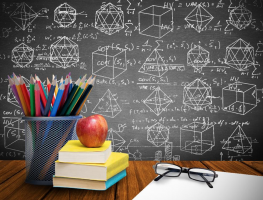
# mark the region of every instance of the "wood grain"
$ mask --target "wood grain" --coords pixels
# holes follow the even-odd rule
[[[262,174],[263,176],[263,161],[243,161],[241,162],[256,170]]]
[[[8,179],[13,175],[17,173],[23,169],[25,168],[25,162],[16,160],[5,160],[1,162],[0,163],[0,184],[4,182]]]
[[[50,190],[44,198],[46,200],[54,200],[58,199],[65,200],[69,200],[69,190],[71,189],[63,188],[52,188],[52,190]]]
[[[208,167],[210,169],[217,171],[229,172],[234,173],[248,174],[253,175],[262,175],[262,174],[253,169],[246,165],[238,161],[202,161],[202,163]]]
[[[133,162],[139,162],[137,161],[130,161],[129,164],[129,166],[126,171],[127,171],[127,176],[123,179],[117,183],[116,199],[119,200],[127,200],[132,199],[140,192],[137,177],[135,171],[135,163]]]
[[[182,167],[195,168],[208,168],[199,161],[174,161],[174,165],[175,164]]]

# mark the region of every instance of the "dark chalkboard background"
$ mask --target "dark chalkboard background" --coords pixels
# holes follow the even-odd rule
[[[262,144],[263,140],[262,131],[263,105],[262,101],[263,85],[262,77],[263,51],[262,37],[263,25],[263,4],[262,0],[250,1],[212,1],[202,2],[201,13],[196,12],[200,20],[204,20],[200,29],[196,30],[189,25],[185,19],[196,7],[199,2],[183,1],[171,1],[123,0],[105,1],[85,0],[66,1],[69,5],[76,9],[75,22],[68,27],[61,27],[54,20],[54,10],[65,1],[25,1],[27,16],[33,16],[31,9],[38,13],[38,17],[24,31],[15,23],[22,24],[20,19],[11,20],[10,16],[22,3],[17,1],[1,1],[0,39],[1,43],[0,56],[0,67],[1,71],[0,80],[0,115],[2,122],[0,126],[0,159],[24,159],[24,149],[25,141],[24,124],[18,119],[23,115],[16,102],[11,101],[12,94],[8,91],[7,76],[14,72],[23,76],[29,80],[30,74],[37,74],[43,82],[53,74],[65,77],[70,71],[74,82],[79,76],[92,75],[92,64],[95,70],[97,61],[102,61],[106,59],[96,54],[101,47],[109,46],[109,54],[115,55],[121,52],[115,59],[115,64],[121,67],[127,65],[127,70],[112,80],[98,75],[95,86],[81,114],[87,116],[97,113],[104,114],[109,126],[109,139],[113,140],[114,150],[129,153],[131,160],[198,160],[262,160]],[[50,55],[50,46],[64,35],[79,46],[79,62],[64,69],[49,61]],[[110,35],[102,32],[95,28],[95,14],[102,4],[108,4],[118,5],[124,16],[124,28]],[[222,98],[226,102],[236,101],[233,92],[221,91],[237,81],[244,82],[240,88],[253,88],[243,95],[246,102],[256,101],[254,108],[245,114],[229,112],[222,109]],[[237,57],[251,53],[250,61],[255,56],[255,62],[244,71],[239,71],[225,63],[226,47],[241,38],[252,48],[238,53]],[[21,67],[12,62],[12,50],[22,42],[34,49],[34,57],[32,62],[25,67]],[[147,8],[149,12],[152,5],[156,5],[156,12],[162,13],[162,17],[140,14],[140,28],[147,27],[151,23],[164,25],[159,29],[165,32],[168,28],[174,28],[163,37],[157,38],[159,34],[155,30],[149,31],[144,35],[139,33],[138,20],[139,12]],[[213,102],[207,106],[190,106],[184,105],[184,87],[195,98],[200,98],[204,88],[209,90],[206,94],[206,100]],[[210,59],[201,62],[207,66],[194,68],[187,61],[187,56],[198,56],[198,49],[197,44],[203,48],[204,57],[209,54]],[[148,74],[139,72],[151,61],[155,62],[158,57],[159,67],[168,68],[167,72],[159,77],[152,71]],[[230,17],[229,12],[242,5],[252,13],[252,19],[246,10],[239,9],[233,17],[234,20],[241,19],[238,24],[248,20],[248,26],[240,30],[229,23]],[[150,109],[153,103],[150,99],[159,93],[163,97],[164,109],[158,110]],[[117,111],[110,114],[97,111],[105,108],[104,102],[110,99]],[[193,132],[193,123],[203,133]],[[214,18],[204,27],[209,16],[208,11]],[[238,93],[238,101],[242,101],[242,94]],[[171,13],[173,13],[173,27],[171,25]],[[194,87],[199,84],[199,91]],[[147,59],[152,52],[154,56]],[[108,71],[103,76],[109,76]],[[194,53],[189,53],[192,48]]]

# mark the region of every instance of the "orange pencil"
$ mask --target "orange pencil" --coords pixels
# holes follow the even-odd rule
[[[24,110],[25,116],[29,116],[30,114],[27,109],[27,106],[22,92],[21,87],[16,76],[14,76],[15,85],[19,96],[19,98],[21,102],[23,110]]]
[[[30,103],[30,99],[28,90],[27,89],[24,81],[22,77],[21,76],[20,74],[20,86],[25,100],[28,112],[31,113]]]

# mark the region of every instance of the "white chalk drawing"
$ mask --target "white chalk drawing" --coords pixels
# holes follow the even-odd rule
[[[98,76],[111,79],[115,79],[127,70],[127,68],[126,49],[118,48],[109,46],[105,46],[97,50],[92,53],[92,74]]]
[[[8,102],[18,107],[19,109],[20,107],[20,106],[13,92],[11,87],[9,86],[11,85],[8,85],[7,96],[7,102]],[[28,90],[30,89],[30,81],[26,78],[23,76],[22,77]]]
[[[263,44],[260,40],[257,44],[257,47],[256,52],[259,53],[263,53]]]
[[[12,63],[13,62],[18,66],[22,68],[26,67],[28,65],[33,61],[34,57],[34,49],[30,47],[24,43],[22,43],[17,46],[13,48],[11,56]]]
[[[173,155],[173,161],[180,161],[180,155]]]
[[[154,76],[160,77],[164,75],[168,70],[168,66],[165,63],[162,57],[157,49],[154,49],[146,60],[142,66],[139,70],[138,72]]]
[[[171,161],[173,156],[172,156],[173,142],[165,142],[165,160],[167,161]]]
[[[162,160],[162,152],[163,151],[159,150],[155,152],[155,157],[154,161],[158,161],[161,162]]]
[[[165,7],[161,6],[153,5],[143,10],[139,11],[138,16],[139,24],[138,22],[139,28],[139,32],[140,34],[160,39],[161,38],[170,32],[173,31],[173,12],[172,8]]]
[[[188,51],[187,56],[187,64],[191,66],[197,70],[197,71],[201,71],[203,67],[207,66],[208,63],[210,63],[210,53],[202,47],[200,45],[196,45]]]
[[[235,27],[240,30],[244,29],[251,24],[252,20],[252,12],[248,10],[248,9],[243,6],[245,5],[239,5],[239,6],[230,11],[229,16],[229,20],[227,20],[227,22]]]
[[[160,88],[161,87],[157,87],[143,102],[146,106],[158,116],[166,109],[169,104],[173,102]]]
[[[76,14],[76,9],[69,5],[70,4],[64,3],[60,5],[54,10],[54,21],[60,25],[62,27],[67,27],[75,22],[77,13]]]
[[[16,10],[12,13],[11,12],[10,18],[14,21],[17,26],[24,31],[31,25],[36,18],[42,15],[42,14],[47,12],[47,10],[46,8],[42,8],[39,12],[36,12],[30,7],[25,3],[24,2],[20,4],[19,4]]]
[[[158,122],[152,126],[148,128],[147,133],[147,140],[154,145],[158,147],[166,143],[169,139],[169,129],[160,123]]]
[[[223,146],[222,149],[235,152],[239,154],[244,154],[248,152],[252,153],[253,149],[252,148],[252,143],[246,135],[244,131],[243,130],[240,125],[238,125],[231,135],[227,140]]]
[[[256,85],[237,81],[236,83],[230,84],[222,89],[222,109],[225,111],[241,115],[245,115],[257,106],[257,101],[258,103],[257,96],[257,89]]]
[[[215,146],[214,125],[197,122],[192,122],[191,124],[185,125],[180,128],[180,147],[181,151],[185,151],[192,154],[198,155],[202,155],[208,151],[211,151],[214,146]]]
[[[192,82],[188,84],[184,87],[183,94],[183,104],[188,107],[197,111],[202,110],[207,107],[211,105],[212,105],[212,91],[211,87],[206,84],[205,82],[200,79],[197,79]]]
[[[198,4],[189,14],[185,19],[187,23],[199,33],[202,31],[204,31],[207,26],[212,20],[214,17],[200,4]]]
[[[117,32],[118,32],[124,28],[124,14],[122,10],[118,7],[112,4],[113,3],[109,3],[105,5],[102,5],[100,9],[96,11],[95,18],[95,28],[108,35],[111,35]]]
[[[238,70],[239,71],[246,71],[248,67],[256,65],[255,64],[255,58],[254,51],[254,47],[240,38],[228,46],[226,47],[225,64],[229,65],[229,66],[234,68]]]
[[[129,143],[127,145],[123,146],[122,145],[119,149],[119,152],[125,153],[129,155],[129,159],[132,160],[142,160],[142,153],[137,149],[132,153],[130,149],[131,148],[131,144],[135,142],[137,143],[140,141],[136,139],[130,139]]]
[[[79,61],[79,48],[77,44],[67,37],[65,36],[62,37],[51,45],[50,50],[50,62],[51,62],[57,65],[58,68],[62,68],[66,69],[66,68],[70,67],[75,64]]]
[[[25,151],[25,130],[23,126],[24,126],[24,121],[17,117],[8,117],[8,121],[9,121],[8,125],[4,126],[4,147],[7,149],[16,151],[24,153]]]
[[[95,107],[92,111],[92,113],[99,114],[100,114],[107,117],[114,118],[122,111],[118,103],[117,102],[117,97],[115,97],[116,95],[113,96],[113,95],[109,89],[108,89],[103,96],[103,97],[99,99],[99,101]]]
[[[124,145],[126,141],[120,136],[120,132],[121,133],[123,132],[125,127],[126,127],[126,124],[118,124],[118,130],[115,130],[111,128],[108,131],[107,141],[108,140],[110,140],[112,144],[111,143],[112,151],[116,152],[119,151],[120,148]]]

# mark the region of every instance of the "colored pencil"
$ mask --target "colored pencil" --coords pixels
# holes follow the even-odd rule
[[[55,89],[56,85],[56,77],[52,82],[52,83],[49,93],[47,102],[44,113],[44,116],[48,116],[48,115],[50,108],[51,104]]]
[[[28,112],[29,112],[30,115],[31,113],[30,104],[30,100],[29,93],[27,89],[24,81],[22,77],[21,76],[20,74],[20,86],[25,100]]]
[[[77,93],[74,98],[70,104],[70,106],[69,106],[65,115],[68,116],[69,116],[75,106],[79,99],[79,98],[81,95],[85,87],[85,84],[82,84],[82,85],[78,91],[77,92]]]
[[[43,104],[44,108],[46,106],[47,100],[44,93],[41,83],[41,81],[37,75],[36,77],[36,81],[39,87],[41,100]]]
[[[44,116],[44,109],[45,109],[42,102],[43,101],[40,101],[41,115]],[[41,98],[39,99],[41,100]]]
[[[41,112],[40,97],[40,92],[38,84],[36,83],[34,88],[35,90],[35,113],[36,117],[40,117],[41,116]]]
[[[63,106],[67,98],[67,95],[69,87],[69,80],[68,75],[65,80],[65,84],[64,82],[65,87],[61,101],[59,106],[58,111],[59,112]]]
[[[49,94],[51,86],[51,84],[48,78],[47,79],[47,88],[48,94]]]
[[[71,113],[71,115],[79,115],[84,105],[87,100],[90,93],[94,85],[95,80],[95,76],[90,82],[88,86],[83,93],[78,102],[74,108]]]
[[[16,99],[18,102],[24,114],[26,113],[24,111],[19,97],[14,81],[15,80],[12,80],[10,76],[8,76],[9,84],[11,88],[14,95],[15,95]]]
[[[34,82],[33,77],[31,74],[30,83],[30,102],[31,116],[35,116],[35,96],[34,92],[35,93],[34,89],[35,85]]]
[[[23,111],[24,109],[25,116],[29,116],[30,114],[27,109],[26,103],[22,92],[21,87],[16,76],[14,77],[15,83],[15,84],[19,97],[20,100],[22,105]]]
[[[41,82],[41,85],[43,89],[43,91],[47,100],[48,97],[48,95],[47,91],[44,86],[43,82]]]
[[[59,90],[54,104],[53,108],[51,112],[51,116],[50,114],[51,117],[55,117],[57,113],[58,108],[62,97],[63,96],[64,88],[64,84],[62,83],[59,88]]]

